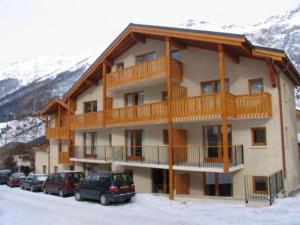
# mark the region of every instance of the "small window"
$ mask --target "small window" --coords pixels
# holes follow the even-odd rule
[[[54,166],[54,172],[57,172],[58,171],[58,167],[56,166]]]
[[[252,145],[257,146],[265,146],[267,144],[266,137],[266,128],[264,127],[259,127],[257,128],[252,128]]]
[[[164,145],[168,145],[168,131],[169,130],[165,129],[163,131],[163,143]]]
[[[171,54],[172,58],[178,60],[179,62],[180,58],[180,52],[177,50],[175,50],[171,52]]]
[[[141,64],[147,62],[145,61],[149,61],[152,60],[156,58],[156,53],[154,52],[150,52],[152,53],[148,53],[136,56],[136,64]]]
[[[97,102],[96,100],[94,101],[84,102],[84,113],[95,112],[97,111]]]
[[[211,80],[213,81],[208,81],[202,82],[200,83],[201,87],[201,91],[202,95],[209,95],[215,93],[220,93],[220,80]],[[228,92],[229,92],[229,81],[230,80],[226,79],[225,84],[225,91]]]
[[[262,93],[264,91],[263,88],[263,79],[261,78],[259,79],[255,79],[249,80],[249,92],[252,94],[258,93]]]
[[[117,71],[125,69],[124,68],[124,64],[125,63],[121,62],[116,64],[117,70]]]
[[[166,102],[168,99],[168,92],[167,91],[163,91],[162,94],[162,101]]]
[[[268,188],[267,177],[261,176],[254,176],[253,179],[253,192],[257,194],[267,194],[268,192]]]

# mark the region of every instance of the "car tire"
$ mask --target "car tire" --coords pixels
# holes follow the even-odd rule
[[[30,186],[30,191],[33,192],[35,191],[34,186]]]
[[[22,183],[21,185],[21,189],[24,190],[25,189]]]
[[[59,196],[61,197],[65,197],[65,195],[62,189],[61,188],[58,192]]]
[[[100,198],[100,203],[103,205],[108,205],[109,203],[107,197],[105,195],[101,195]]]
[[[46,188],[47,187],[43,187],[43,192],[44,194],[48,194],[48,192]]]
[[[82,201],[82,199],[81,195],[79,191],[76,191],[74,197],[75,195],[75,199],[78,201]]]
[[[130,198],[132,197],[128,198],[123,202],[127,203],[131,202],[132,198]]]

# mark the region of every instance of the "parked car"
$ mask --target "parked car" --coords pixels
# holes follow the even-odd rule
[[[4,169],[0,170],[0,184],[6,184],[9,177],[12,173],[12,170],[7,169]]]
[[[31,174],[25,178],[22,182],[21,184],[21,188],[24,189],[32,191],[32,192],[37,191],[42,191],[42,187],[44,183],[47,179],[48,176],[44,174]]]
[[[57,172],[50,175],[48,177],[43,186],[43,191],[46,195],[47,193],[51,194],[53,193],[55,194],[59,194],[59,196],[63,197],[67,195],[73,195],[74,193],[75,187],[77,186],[84,176],[85,175],[81,172],[67,171],[63,172]]]
[[[106,205],[110,203],[119,202],[129,202],[135,195],[135,186],[133,181],[131,177],[128,173],[104,172],[97,172],[89,175],[84,179],[80,183],[75,190],[75,199],[79,201],[85,199],[96,200],[100,201],[101,204]]]
[[[23,173],[16,172],[18,173],[12,173],[8,179],[7,181],[7,185],[11,187],[19,187],[23,179],[24,180],[25,178],[25,174]]]

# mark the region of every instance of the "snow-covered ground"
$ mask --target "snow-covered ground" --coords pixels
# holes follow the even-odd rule
[[[280,200],[271,207],[259,208],[251,208],[243,205],[215,204],[200,204],[190,203],[184,204],[168,200],[166,197],[160,197],[149,194],[138,194],[132,203],[126,204],[103,206],[96,202],[78,202],[72,197],[62,198],[41,193],[33,193],[16,188],[12,189],[2,185],[0,188],[0,225],[7,225],[75,225],[79,224],[94,225],[98,224],[111,225],[119,224],[126,225],[148,225],[152,224],[167,225],[195,225],[199,224],[212,225],[300,225],[300,195],[293,197]]]

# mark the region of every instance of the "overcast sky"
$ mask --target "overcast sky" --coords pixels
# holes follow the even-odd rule
[[[0,66],[7,63],[23,59],[28,59],[42,55],[59,52],[68,53],[76,53],[99,47],[108,45],[130,22],[157,25],[175,26],[185,22],[189,19],[206,20],[214,24],[236,24],[245,25],[259,22],[266,18],[296,7],[300,4],[300,0],[252,0],[248,1],[244,0],[208,0],[204,1],[196,0],[151,0],[147,1],[143,0],[99,0],[0,0]]]

